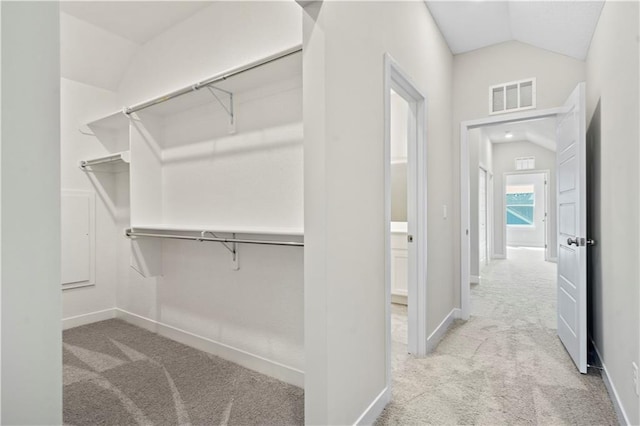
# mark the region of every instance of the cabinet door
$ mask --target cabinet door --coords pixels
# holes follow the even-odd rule
[[[95,284],[95,196],[94,192],[64,190],[61,195],[61,282],[64,287],[72,287]]]

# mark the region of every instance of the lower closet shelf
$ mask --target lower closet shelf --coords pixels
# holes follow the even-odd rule
[[[227,243],[250,244],[304,247],[303,232],[299,230],[291,228],[283,229],[285,228],[237,228],[221,227],[214,230],[190,227],[181,228],[164,226],[152,227],[141,227],[135,226],[124,231],[126,236],[133,239],[142,238],[159,238],[185,240],[189,240],[203,242],[214,242]],[[254,237],[238,238],[236,234],[251,235],[263,235],[269,238],[258,238]],[[274,236],[288,236],[296,238],[283,239],[285,238],[274,239]],[[231,237],[221,236],[217,234],[231,234]]]
[[[124,172],[129,170],[130,156],[129,150],[88,160],[84,160],[80,162],[80,168],[85,171],[108,172],[115,173]]]

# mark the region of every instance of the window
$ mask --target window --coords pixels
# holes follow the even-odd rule
[[[506,187],[506,209],[507,225],[524,226],[534,226],[534,214],[535,202],[534,185],[511,185]]]
[[[505,83],[503,83],[489,87],[489,94],[490,98],[489,102],[490,110],[490,114],[503,113],[536,108],[536,78]]]

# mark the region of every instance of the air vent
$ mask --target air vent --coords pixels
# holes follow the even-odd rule
[[[490,86],[489,91],[489,104],[490,114],[496,114],[536,108],[536,78],[529,79],[511,82]]]
[[[518,170],[526,170],[535,169],[535,157],[520,157],[515,159],[515,169]]]

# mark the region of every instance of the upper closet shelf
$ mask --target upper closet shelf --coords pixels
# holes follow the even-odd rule
[[[105,156],[87,160],[80,161],[80,168],[85,171],[106,172],[116,173],[128,171],[129,170],[130,156],[130,151],[125,151]]]
[[[127,114],[131,114],[143,110],[161,117],[179,113],[215,102],[220,103],[229,114],[233,116],[233,97],[239,93],[248,92],[294,79],[302,75],[302,55],[300,45],[236,68],[231,69],[202,81],[175,91],[124,109]]]

